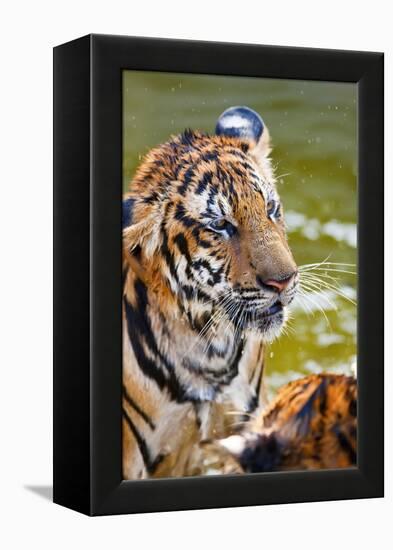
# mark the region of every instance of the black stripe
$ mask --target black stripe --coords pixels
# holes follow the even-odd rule
[[[194,280],[193,274],[191,270],[192,259],[189,251],[188,244],[186,239],[182,233],[178,233],[173,240],[182,255],[185,256],[187,263],[185,269],[186,275],[189,279]]]
[[[233,374],[231,372],[231,365],[220,369],[215,369],[209,368],[194,362],[186,358],[182,361],[182,366],[192,373],[193,375],[197,375],[210,382],[214,385],[215,383],[220,385],[226,383],[225,381],[229,375],[231,380],[233,378]]]
[[[127,403],[139,414],[150,427],[154,430],[156,427],[154,423],[151,419],[135,402],[128,393],[126,388],[124,385],[123,388],[124,397]]]
[[[349,408],[348,407],[349,414],[355,418],[356,418],[357,414],[357,400],[352,398],[350,401]]]
[[[217,160],[218,156],[218,154],[217,150],[211,150],[213,151],[209,151],[201,156],[201,161],[203,162],[207,162],[213,160]]]
[[[184,255],[189,265],[192,261],[188,247],[188,244],[186,239],[182,233],[178,233],[174,238],[173,240],[174,242],[177,246],[182,255]]]
[[[151,194],[145,197],[144,197],[142,202],[146,204],[151,204],[157,201],[158,201],[160,195],[159,194],[157,191],[153,191]]]
[[[263,376],[264,368],[264,361],[260,362],[261,358],[261,352],[263,349],[263,345],[261,345],[259,350],[257,359],[256,366],[250,379],[250,383],[251,383],[255,375],[258,365],[260,365],[260,369],[258,374],[257,383],[254,389],[255,394],[250,400],[247,406],[246,413],[250,413],[254,412],[259,405],[260,397],[260,392],[261,384]]]
[[[187,128],[180,136],[180,143],[189,147],[193,146],[194,142],[194,140],[198,138],[197,137],[191,129]]]
[[[218,283],[221,282],[222,274],[224,270],[224,264],[219,267],[214,269],[206,259],[200,259],[193,261],[192,266],[194,270],[200,270],[201,267],[207,270],[210,276],[209,280],[207,282],[208,286],[213,286]]]
[[[198,184],[196,191],[196,194],[199,195],[203,193],[211,182],[213,175],[211,171],[206,171],[203,175],[201,179]]]
[[[232,163],[230,163],[230,169],[234,171],[239,177],[243,179],[246,175],[245,171],[241,170],[238,166]]]
[[[184,295],[188,300],[192,300],[195,298],[199,301],[203,302],[207,302],[210,303],[211,301],[211,297],[200,289],[199,288],[184,284],[184,285],[181,286],[181,290]]]
[[[163,221],[161,226],[162,240],[161,250],[163,255],[163,257],[167,264],[169,268],[171,274],[177,283],[178,282],[178,278],[173,255],[169,249],[168,242],[168,237],[165,228],[165,221]]]
[[[357,453],[353,450],[351,445],[348,439],[344,433],[337,427],[333,428],[333,430],[337,437],[339,444],[341,448],[349,457],[349,459],[352,464],[356,464],[357,458]]]
[[[134,286],[137,297],[137,304],[134,309],[124,297],[126,315],[129,338],[139,365],[142,370],[146,375],[155,380],[161,389],[166,387],[170,394],[171,398],[180,403],[187,401],[186,394],[186,389],[181,385],[176,376],[175,371],[175,367],[163,353],[159,349],[151,325],[149,316],[147,310],[148,302],[147,289],[143,282],[137,279]],[[147,357],[143,348],[142,339],[151,352],[158,360],[154,361]],[[160,368],[159,363],[165,368],[165,372]]]
[[[255,389],[258,400],[259,403],[259,394],[260,392],[263,375],[264,369],[264,363],[262,360],[262,363],[258,378],[257,384]]]
[[[192,166],[188,168],[182,177],[183,181],[181,185],[181,186],[178,187],[178,192],[179,194],[184,196],[194,176],[194,170],[195,166],[193,164]]]
[[[227,150],[228,153],[239,158],[241,163],[244,164],[247,162],[247,157],[243,152],[238,149],[232,148],[231,148]],[[248,149],[248,146],[247,147]]]
[[[188,215],[187,214],[185,208],[181,203],[177,204],[174,217],[179,221],[187,228],[197,225],[197,221]]]
[[[321,389],[322,390],[319,396],[320,398],[319,407],[319,411],[322,417],[324,417],[326,412],[327,406],[327,392],[326,383],[324,383]]]
[[[257,371],[258,367],[260,363],[261,355],[261,353],[263,349],[263,344],[260,344],[259,347],[257,355],[257,358],[255,362],[255,365],[249,378],[249,384],[251,385],[253,381]]]
[[[149,474],[153,474],[156,468],[163,458],[163,455],[159,455],[153,460],[151,459],[149,450],[146,442],[136,427],[127,413],[123,407],[123,414],[127,424],[133,434],[138,446],[140,452],[147,470]]]
[[[139,312],[131,306],[125,297],[124,298],[125,312],[127,324],[128,335],[136,358],[139,366],[145,375],[154,380],[161,389],[165,388],[166,382],[165,375],[155,362],[146,356],[141,340],[141,334],[144,335],[147,327],[145,320]]]
[[[206,249],[211,248],[212,244],[210,241],[200,238],[196,240],[199,247],[206,248]]]
[[[217,188],[213,186],[214,187],[211,187],[208,195],[207,204],[207,211],[210,212],[211,212],[211,208],[209,207],[215,206],[216,202],[215,200],[219,192]],[[222,215],[225,213],[221,212]]]

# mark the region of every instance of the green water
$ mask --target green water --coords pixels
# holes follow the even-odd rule
[[[260,113],[271,134],[273,145],[272,156],[278,177],[278,188],[284,206],[290,244],[298,265],[320,262],[327,258],[331,262],[356,263],[357,177],[357,85],[339,83],[265,79],[127,71],[123,75],[123,169],[125,190],[142,157],[149,149],[188,127],[212,132],[217,118],[223,110],[233,105],[247,105]],[[292,307],[292,316],[287,334],[282,335],[268,350],[267,371],[267,385],[272,392],[281,384],[305,374],[325,370],[350,374],[356,361],[356,306],[332,290],[311,293],[307,300],[296,300]],[[328,276],[338,276],[340,292],[352,299],[356,299],[356,276],[348,273],[329,272]]]

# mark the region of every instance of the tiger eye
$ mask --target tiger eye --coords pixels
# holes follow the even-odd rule
[[[220,219],[222,220],[216,220],[218,221],[214,222],[214,227],[218,229],[224,229],[227,223],[228,222],[224,219]]]
[[[275,218],[279,217],[280,213],[280,203],[273,199],[268,201],[267,206],[267,213],[268,217],[272,219]]]
[[[232,237],[236,232],[236,227],[230,222],[224,218],[216,220],[215,220],[210,223],[209,226],[210,229],[218,233],[225,233],[230,237]]]

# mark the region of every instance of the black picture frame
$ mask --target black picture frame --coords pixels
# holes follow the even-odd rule
[[[96,515],[377,497],[383,496],[384,474],[383,430],[383,54],[377,53],[216,43],[100,35],[89,35],[54,48],[54,502],[89,515]],[[121,391],[122,385],[121,312],[122,76],[123,69],[350,82],[358,84],[358,152],[359,164],[358,197],[359,212],[358,223],[358,374],[359,402],[358,467],[349,469],[130,481],[123,481],[121,471]]]

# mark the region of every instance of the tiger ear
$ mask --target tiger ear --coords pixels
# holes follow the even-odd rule
[[[270,144],[270,138],[268,130],[261,117],[257,112],[246,106],[235,106],[227,109],[218,118],[215,131],[216,135],[221,135],[243,139],[250,141],[250,149],[256,157],[267,157],[271,151]]]
[[[151,212],[144,216],[141,221],[134,223],[134,213],[135,199],[129,198],[123,200],[122,207],[122,220],[123,242],[123,246],[126,251],[130,253],[134,251],[138,246],[142,249],[146,257],[151,257],[156,251],[159,245],[159,216],[155,215]]]

